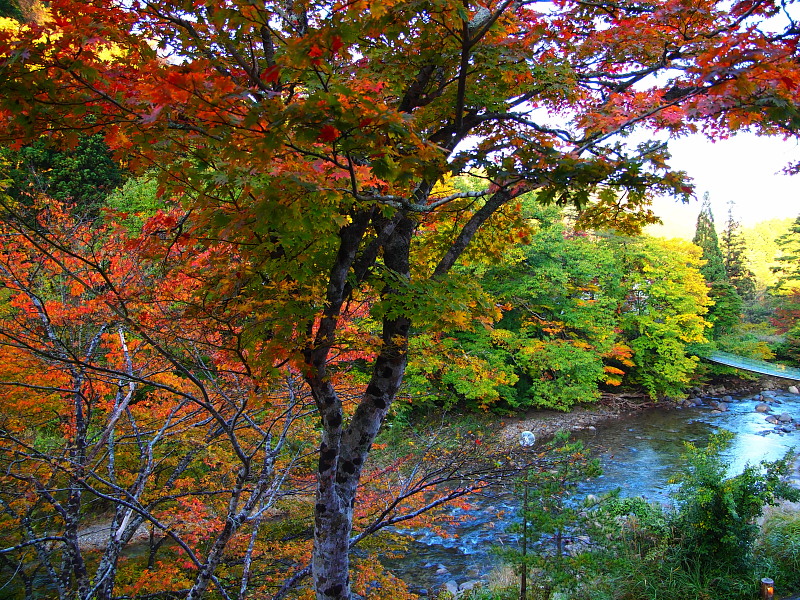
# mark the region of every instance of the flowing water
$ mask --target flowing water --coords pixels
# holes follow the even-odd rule
[[[601,461],[604,475],[582,486],[581,494],[599,494],[619,488],[624,496],[640,495],[663,504],[670,504],[670,478],[684,468],[684,441],[704,445],[710,434],[720,429],[730,430],[736,435],[725,453],[732,474],[739,473],[746,463],[755,464],[780,458],[792,447],[800,448],[800,430],[789,433],[779,432],[765,420],[766,415],[755,411],[755,407],[760,401],[751,396],[742,396],[729,403],[727,412],[715,412],[709,407],[645,411],[598,428],[574,434],[587,444]],[[415,540],[401,558],[385,560],[387,567],[410,583],[414,589],[434,589],[451,579],[461,582],[485,576],[498,561],[492,551],[493,547],[516,543],[515,537],[505,531],[518,513],[518,501],[510,494],[499,494],[492,497],[476,498],[468,515],[454,509],[454,516],[465,516],[469,519],[453,526],[452,535],[442,536],[428,530],[408,532]],[[800,421],[800,396],[778,391],[774,393],[771,414],[778,415],[785,412]]]

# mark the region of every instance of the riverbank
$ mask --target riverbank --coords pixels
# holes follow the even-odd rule
[[[538,440],[550,439],[559,429],[573,432],[596,429],[606,423],[621,420],[648,410],[680,410],[687,399],[698,398],[703,401],[721,400],[728,395],[758,394],[765,391],[788,390],[795,382],[771,377],[763,377],[753,381],[730,377],[717,380],[708,385],[693,387],[685,397],[652,401],[643,394],[633,393],[623,393],[617,394],[605,393],[597,403],[578,406],[568,413],[551,410],[531,410],[517,417],[504,420],[498,435],[501,443],[510,447],[519,443],[520,434],[524,431],[532,431]]]

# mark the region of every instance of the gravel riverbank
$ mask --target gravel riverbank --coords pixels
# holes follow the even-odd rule
[[[600,426],[607,421],[623,419],[628,416],[647,410],[675,410],[688,396],[695,396],[704,400],[719,399],[726,395],[756,394],[762,391],[775,390],[785,390],[796,382],[768,377],[764,377],[755,381],[747,381],[734,378],[726,379],[707,386],[693,388],[686,397],[656,401],[650,401],[645,395],[633,393],[623,394],[604,394],[599,402],[578,407],[567,413],[551,410],[532,410],[516,418],[506,419],[500,433],[500,438],[503,443],[516,444],[522,431],[531,431],[540,439],[549,439],[559,430],[578,431]]]
[[[754,381],[729,378],[706,386],[693,388],[686,397],[656,401],[650,401],[641,394],[605,394],[598,403],[576,407],[568,413],[551,410],[532,410],[514,419],[505,419],[499,434],[500,443],[508,447],[514,447],[519,443],[520,435],[523,431],[532,431],[538,440],[548,440],[559,430],[574,431],[592,430],[601,427],[606,423],[623,419],[648,410],[680,410],[683,402],[689,397],[697,397],[704,401],[719,400],[728,395],[755,395],[765,391],[788,390],[790,386],[800,386],[798,382],[770,377],[763,377]],[[800,488],[800,455],[798,455],[791,479]]]

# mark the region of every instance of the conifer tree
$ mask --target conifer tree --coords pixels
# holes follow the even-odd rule
[[[747,247],[739,222],[735,220],[733,210],[734,203],[732,200],[729,204],[728,219],[720,241],[724,265],[727,276],[741,298],[747,301],[752,301],[755,297],[755,277],[746,262]]]
[[[702,259],[707,262],[700,269],[709,286],[709,295],[715,303],[709,310],[708,319],[713,325],[712,337],[717,338],[731,330],[740,319],[742,301],[735,287],[731,283],[725,268],[725,263],[714,224],[713,214],[711,210],[709,195],[706,191],[696,226],[696,232],[692,242],[702,249]]]
[[[707,262],[700,270],[708,283],[728,281],[728,276],[726,272],[725,263],[714,224],[714,218],[711,209],[709,195],[707,191],[704,195],[702,207],[697,219],[695,235],[692,242],[702,249],[702,259]]]
[[[26,205],[30,205],[34,197],[42,194],[58,201],[74,205],[77,213],[95,218],[108,194],[123,183],[125,176],[124,170],[114,158],[100,134],[89,136],[80,136],[77,145],[71,151],[59,151],[50,146],[44,137],[17,150],[6,147],[0,149],[0,160],[7,162],[5,174],[11,184],[8,190],[10,196]]]
[[[11,0],[0,0],[0,17],[7,17],[16,19],[21,21],[22,14],[19,8],[16,3]]]
[[[800,281],[800,216],[798,216],[792,224],[788,232],[777,238],[776,242],[780,249],[780,254],[776,259],[778,265],[772,269],[778,274],[778,281],[774,288],[779,290],[797,287],[793,282]]]

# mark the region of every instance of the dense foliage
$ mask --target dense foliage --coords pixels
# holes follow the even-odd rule
[[[75,147],[69,151],[57,151],[43,139],[16,150],[0,149],[0,160],[7,165],[5,172],[11,183],[8,192],[14,199],[30,205],[35,197],[46,197],[75,205],[75,210],[83,215],[96,218],[109,193],[122,184],[123,172],[113,158],[101,135],[82,136]]]
[[[476,326],[471,330],[438,337],[436,357],[423,352],[410,364],[406,387],[408,396],[419,409],[426,409],[425,397],[464,403],[473,408],[508,410],[533,407],[567,410],[579,403],[599,399],[600,390],[642,386],[653,398],[678,394],[689,382],[697,361],[690,351],[693,344],[705,342],[704,331],[708,326],[703,317],[709,302],[700,269],[699,249],[681,241],[588,234],[569,225],[559,210],[538,208],[526,203],[530,229],[527,244],[494,265],[473,267],[471,274],[481,281],[484,289],[504,311],[501,319],[492,326]],[[415,344],[435,345],[430,335]]]

